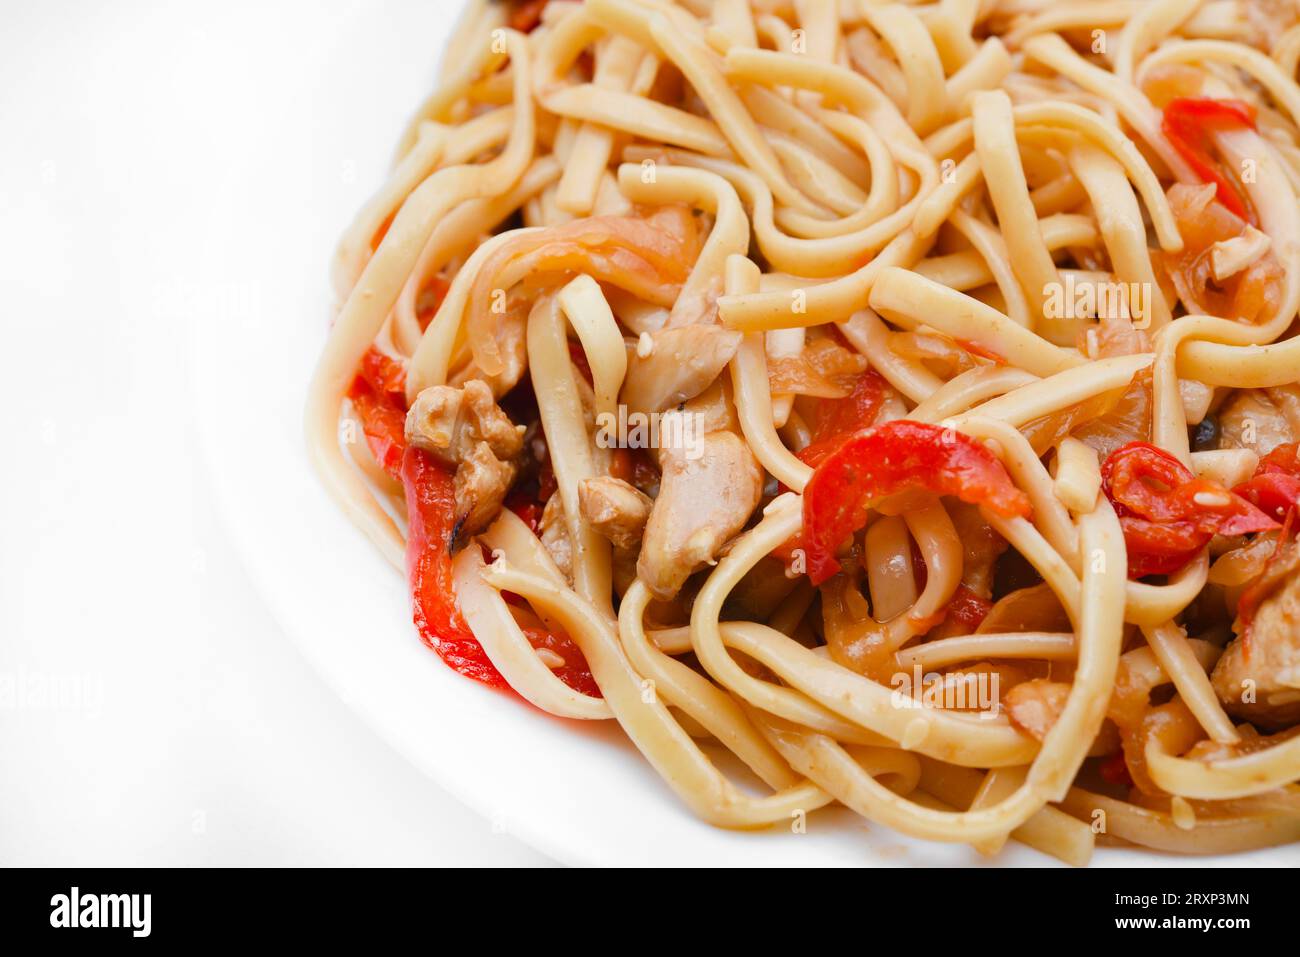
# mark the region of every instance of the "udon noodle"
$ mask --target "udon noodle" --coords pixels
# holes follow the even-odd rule
[[[997,853],[1010,838],[1077,865],[1101,842],[1191,854],[1239,851],[1300,840],[1300,452],[1300,85],[1300,6],[1283,0],[937,0],[921,3],[868,0],[481,0],[468,6],[445,53],[439,83],[401,136],[390,177],[343,234],[332,269],[339,306],[309,394],[306,435],[322,480],[350,518],[410,580],[419,636],[456,670],[565,719],[616,722],[686,806],[722,828],[785,826],[832,802],[908,835]]]

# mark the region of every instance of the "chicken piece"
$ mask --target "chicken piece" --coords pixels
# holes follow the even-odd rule
[[[517,474],[517,466],[511,462],[503,462],[495,456],[486,442],[480,442],[464,458],[455,473],[453,484],[460,536],[471,535],[487,527],[496,516]]]
[[[1217,742],[1209,739],[1198,742],[1183,756],[1189,759],[1206,762],[1218,762],[1242,757],[1278,746],[1300,735],[1300,724],[1284,731],[1271,735],[1262,735],[1248,726],[1239,727],[1241,735],[1239,740],[1234,742]]]
[[[723,291],[722,275],[714,275],[703,288],[694,291],[686,290],[679,296],[672,309],[667,323],[669,327],[684,327],[694,325],[711,325],[718,321],[718,311],[717,300]],[[710,220],[706,229],[713,229]]]
[[[573,576],[573,549],[561,496],[558,492],[551,495],[545,505],[539,524],[539,538],[556,564],[567,580],[571,583]]]
[[[1226,711],[1263,729],[1277,730],[1300,722],[1300,546],[1292,544],[1266,569],[1264,587],[1274,581],[1273,590],[1259,603],[1248,623],[1239,618],[1235,626],[1240,636],[1228,645],[1212,672],[1213,686]]]
[[[637,577],[636,567],[644,528],[654,500],[626,481],[609,476],[599,476],[583,480],[579,485],[579,506],[582,517],[593,529],[611,542],[611,564],[613,583],[617,594],[624,594]]]
[[[439,462],[449,467],[457,466],[479,442],[485,442],[496,457],[503,461],[513,459],[522,449],[524,428],[514,425],[496,404],[490,387],[481,380],[470,380],[461,387],[433,386],[420,392],[408,413],[405,432],[408,443],[429,452]]]
[[[643,333],[653,333],[665,327],[670,310],[647,302],[630,293],[613,286],[604,286],[603,290],[609,305],[619,324],[633,335],[638,337]]]
[[[740,426],[732,398],[729,378],[721,376],[709,388],[680,406],[680,410],[691,422],[689,429],[698,438],[715,431],[739,432]],[[661,424],[661,435],[660,458],[664,449],[664,431]],[[679,434],[668,438],[687,439],[690,434]],[[697,449],[693,454],[697,457],[700,453]]]
[[[1296,430],[1284,406],[1275,401],[1274,392],[1285,403],[1290,397],[1287,393],[1277,390],[1244,389],[1237,392],[1224,406],[1218,415],[1220,433],[1219,448],[1247,448],[1263,456],[1279,445],[1296,441]]]
[[[1034,679],[1015,685],[1004,695],[1003,704],[1012,723],[1039,741],[1043,739],[1059,718],[1065,706],[1070,690],[1070,684],[1043,679]]]
[[[405,433],[408,444],[426,451],[440,464],[455,471],[454,484],[458,537],[475,533],[485,527],[496,515],[517,475],[516,460],[523,448],[523,428],[515,426],[495,403],[490,387],[481,380],[471,380],[461,387],[433,386],[421,391],[407,414]]]
[[[1300,385],[1291,384],[1267,388],[1265,391],[1270,401],[1276,406],[1288,423],[1292,435],[1300,438]]]
[[[732,432],[716,431],[703,436],[699,455],[691,455],[691,450],[668,449],[661,452],[662,476],[660,490],[646,525],[637,573],[657,599],[672,599],[692,572],[715,558],[722,546],[742,529],[761,499],[763,472],[745,442]]]
[[[646,335],[650,347],[647,354],[640,348],[631,356],[621,392],[621,400],[632,412],[657,412],[677,405],[701,393],[713,383],[735,354],[743,337],[742,333],[715,325],[691,325],[660,330]]]
[[[583,519],[618,549],[634,549],[639,547],[645,525],[654,501],[627,482],[610,476],[599,476],[582,480],[578,488],[580,509]]]

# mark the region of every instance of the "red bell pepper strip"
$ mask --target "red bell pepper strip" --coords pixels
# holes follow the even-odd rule
[[[1217,131],[1240,129],[1255,129],[1254,109],[1241,100],[1200,97],[1180,97],[1170,101],[1164,110],[1161,129],[1169,142],[1194,170],[1202,181],[1215,184],[1217,199],[1221,204],[1244,220],[1258,224],[1241,186],[1226,174],[1211,154],[1210,133]]]
[[[1101,467],[1102,489],[1114,506],[1126,540],[1130,578],[1136,579],[1155,574],[1173,574],[1191,561],[1215,534],[1239,535],[1275,529],[1278,524],[1246,499],[1214,483],[1198,478],[1170,453],[1146,442],[1131,442],[1112,452]]]
[[[1001,515],[1027,517],[1032,513],[1028,497],[1013,484],[1004,467],[982,443],[959,432],[935,425],[904,420],[897,420],[852,434],[818,464],[803,492],[803,547],[812,584],[820,584],[841,569],[835,553],[853,533],[864,525],[872,502],[907,489],[922,489],[941,495],[954,495],[969,503],[985,505]]]
[[[400,473],[405,487],[408,518],[407,565],[413,600],[413,618],[421,639],[457,672],[493,687],[508,686],[466,624],[456,604],[452,570],[452,544],[458,531],[455,515],[455,500],[452,474],[438,464],[424,451],[412,447],[405,450]]]
[[[839,399],[822,400],[818,405],[815,421],[811,423],[810,443],[797,453],[796,457],[814,469],[850,435],[873,424],[883,403],[887,382],[871,367],[858,376],[849,395]],[[787,565],[792,560],[795,550],[801,548],[802,534],[798,533],[770,553]]]
[[[947,637],[974,633],[993,608],[993,603],[983,598],[965,585],[959,583],[947,604],[933,618],[932,627],[942,624],[950,627],[945,629]],[[923,554],[914,539],[911,544],[913,575],[918,593],[925,589],[928,579],[928,573]]]
[[[405,370],[400,363],[378,351],[372,345],[363,357],[359,371],[347,393],[359,418],[369,447],[376,461],[392,476],[400,479],[403,454],[406,446],[404,433],[406,416],[405,389]]]
[[[404,485],[408,519],[407,564],[413,600],[413,620],[422,640],[456,671],[493,687],[509,687],[462,618],[456,603],[451,567],[453,543],[458,535],[453,475],[421,450],[405,445],[405,371],[403,365],[371,347],[365,354],[348,394],[362,423],[367,442],[377,461]],[[533,627],[523,629],[534,648],[547,648],[563,657],[566,664],[555,672],[567,685],[585,694],[599,696],[599,690],[579,649],[567,635]],[[508,504],[536,531],[541,506],[525,502],[516,496]]]
[[[495,688],[509,687],[471,631],[457,607],[452,570],[452,546],[458,534],[453,475],[422,450],[408,446],[402,460],[401,474],[406,494],[408,521],[407,562],[413,601],[413,618],[421,639],[457,672]],[[601,693],[579,648],[568,635],[526,626],[523,632],[534,648],[547,648],[562,657],[566,664],[553,673],[574,690],[596,697]]]
[[[819,402],[816,422],[812,424],[811,442],[796,455],[808,465],[815,467],[834,450],[848,435],[872,425],[883,404],[886,382],[874,369],[869,369],[858,376],[849,395],[839,399],[826,399]]]
[[[1251,479],[1233,488],[1234,493],[1251,502],[1272,517],[1282,521],[1293,508],[1300,507],[1300,444],[1290,443],[1276,447],[1261,460]]]
[[[602,694],[583,655],[571,638],[563,632],[554,633],[543,628],[530,626],[521,628],[533,648],[550,650],[564,659],[565,664],[552,672],[572,689],[587,696],[599,698]]]

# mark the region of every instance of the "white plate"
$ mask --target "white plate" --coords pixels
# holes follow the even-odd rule
[[[435,60],[451,24],[446,3],[392,2],[351,7],[339,20],[331,42],[292,50],[257,110],[229,180],[216,195],[205,265],[210,277],[196,292],[192,364],[206,457],[225,518],[254,579],[283,626],[341,697],[373,728],[433,779],[507,831],[565,863],[629,865],[982,865],[988,863],[968,848],[914,841],[838,809],[813,813],[804,835],[785,828],[743,833],[718,830],[697,821],[610,723],[596,725],[558,720],[455,674],[420,643],[411,624],[406,583],[338,512],[309,466],[302,437],[303,396],[330,315],[327,266],[334,241],[369,192],[381,183],[396,135],[435,77]],[[1094,862],[1125,866],[1206,862],[1130,851],[1104,850]],[[1049,864],[1052,860],[1014,843],[997,864]]]

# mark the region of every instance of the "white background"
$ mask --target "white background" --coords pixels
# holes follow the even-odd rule
[[[268,4],[5,3],[0,15],[0,466],[0,865],[293,864],[547,864],[547,860],[441,792],[362,725],[289,644],[246,576],[217,515],[189,399],[190,323],[220,321],[200,259],[220,182],[249,154],[258,124],[289,110],[339,120],[305,80],[328,63],[379,100],[417,71],[432,79],[441,36],[412,34],[403,18],[418,7],[452,20],[457,0],[382,3],[276,1]],[[319,156],[266,156],[266,175],[291,181],[297,171],[315,171],[303,188],[346,194],[351,209],[378,183],[373,165],[392,145],[385,142],[325,177]],[[369,41],[393,47],[347,55],[361,24]],[[275,231],[277,210],[248,229]],[[326,283],[326,261],[303,283]],[[231,369],[231,388],[257,388]],[[398,117],[415,101],[382,105]],[[268,478],[269,494],[293,495]]]

